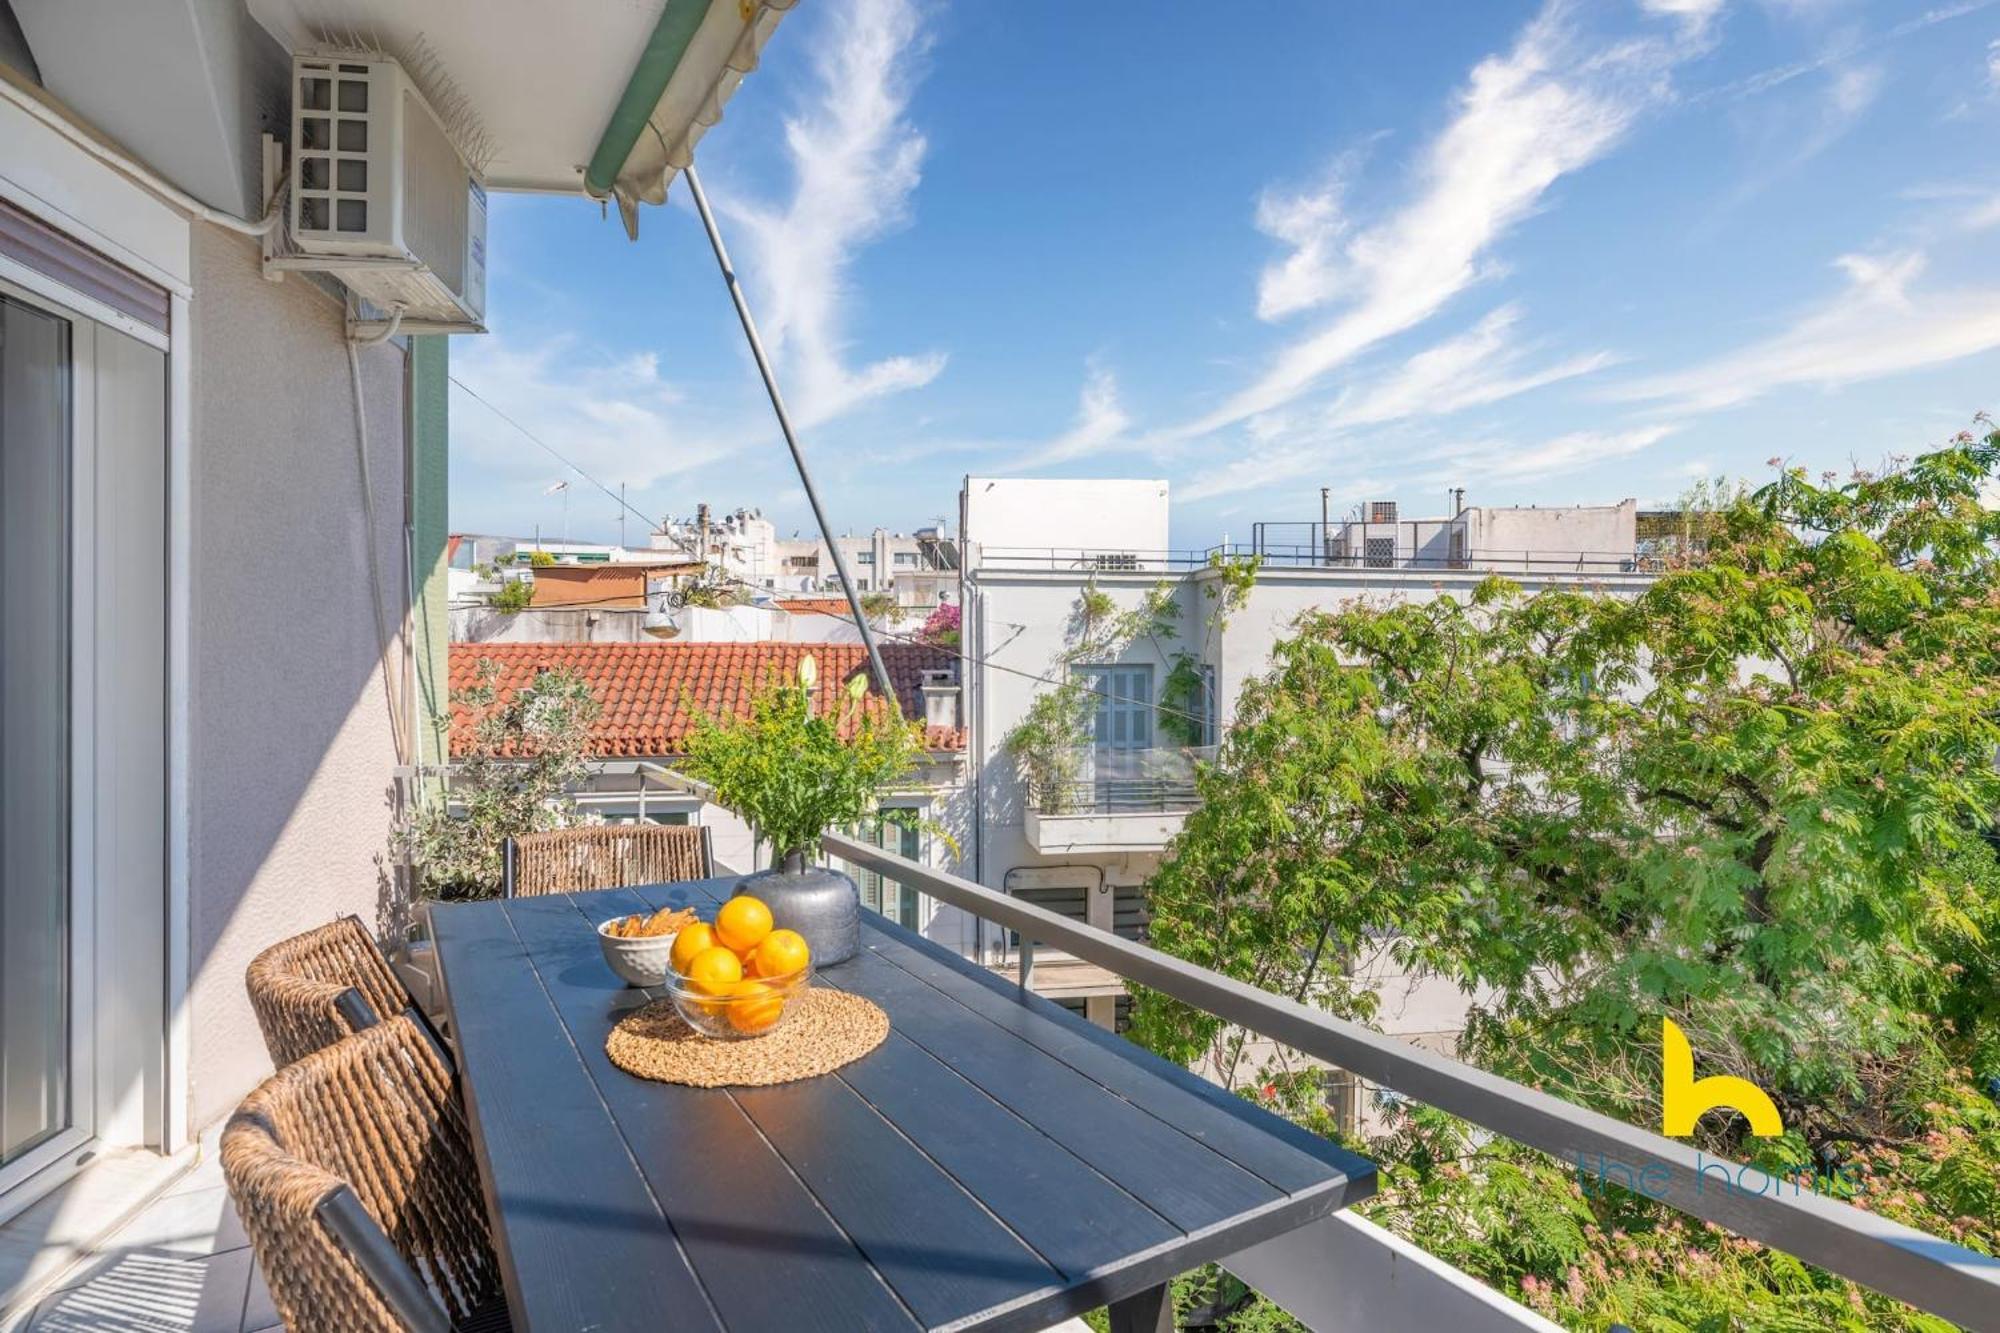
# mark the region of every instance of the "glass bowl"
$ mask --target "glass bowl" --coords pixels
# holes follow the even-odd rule
[[[719,1040],[741,1040],[765,1036],[781,1027],[790,1015],[793,1001],[810,982],[813,970],[811,964],[799,971],[772,978],[754,977],[738,982],[729,994],[717,995],[695,988],[679,975],[669,975],[662,984],[680,1016],[700,1035]]]

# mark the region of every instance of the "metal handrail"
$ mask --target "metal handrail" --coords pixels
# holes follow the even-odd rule
[[[1363,553],[1343,553],[1319,544],[1259,541],[1200,549],[1150,550],[1068,547],[982,547],[973,570],[1065,572],[1098,575],[1197,572],[1209,565],[1211,557],[1258,558],[1266,569],[1352,570],[1361,572],[1426,571],[1471,573],[1504,572],[1556,575],[1601,576],[1644,574],[1656,568],[1658,561],[1640,552],[1555,552],[1524,549],[1477,548],[1441,556],[1408,554],[1372,558]]]
[[[1702,1154],[1690,1145],[1667,1138],[1083,924],[1029,903],[836,833],[821,839],[823,850],[1021,934],[1022,940],[1058,945],[1067,952],[1237,1025],[1555,1157],[1584,1165],[1592,1158],[1665,1177],[1657,1191],[1648,1173],[1645,1195],[1969,1328],[2000,1331],[2000,1260],[1797,1187],[1771,1195],[1721,1187],[1701,1169],[1723,1167],[1736,1182],[1745,1164]]]
[[[1185,812],[1193,807],[1198,795],[1196,780],[1198,764],[1215,759],[1214,746],[1167,746],[1132,749],[1086,745],[1074,747],[1068,778],[1029,777],[1028,808],[1045,815]]]
[[[1192,776],[1181,778],[1136,778],[1114,777],[1081,778],[1055,782],[1031,780],[1028,785],[1028,807],[1041,815],[1097,815],[1189,812],[1198,801],[1198,789]]]

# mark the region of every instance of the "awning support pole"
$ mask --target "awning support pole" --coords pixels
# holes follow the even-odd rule
[[[864,614],[844,556],[836,540],[801,449],[771,365],[694,166],[690,163],[682,172],[713,249],[723,279],[732,300],[821,535],[831,555],[835,571],[860,632],[878,690],[900,716],[900,706],[873,631]]]

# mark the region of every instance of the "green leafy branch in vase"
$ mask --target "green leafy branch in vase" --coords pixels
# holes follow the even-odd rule
[[[819,686],[817,661],[809,655],[801,659],[795,679],[771,676],[751,696],[747,713],[722,717],[701,716],[688,740],[683,772],[712,788],[712,799],[748,820],[760,842],[770,843],[773,864],[799,868],[812,858],[825,831],[878,817],[902,823],[903,813],[880,808],[880,795],[905,781],[917,767],[923,753],[920,728],[900,716],[892,700],[870,705],[865,674],[857,674],[837,691]],[[943,834],[925,821],[919,826]]]

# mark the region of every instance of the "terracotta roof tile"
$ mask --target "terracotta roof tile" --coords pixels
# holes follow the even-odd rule
[[[773,603],[777,609],[792,613],[805,614],[827,614],[852,620],[852,612],[845,598],[841,596],[796,596],[775,598]]]
[[[503,699],[545,670],[568,666],[589,684],[603,709],[593,732],[596,757],[664,757],[678,754],[698,715],[746,714],[753,691],[771,675],[795,679],[799,660],[809,654],[817,659],[821,684],[843,688],[848,680],[867,671],[865,650],[858,644],[757,643],[551,644],[452,643],[449,658],[449,684],[452,695],[451,750],[456,756],[469,750],[474,719],[457,701],[460,692],[479,683],[485,662],[492,664],[496,693]],[[918,644],[886,643],[881,648],[905,717],[922,718],[924,710],[920,687],[924,670],[951,668],[957,659],[949,651]],[[934,751],[963,751],[967,742],[963,728],[925,727],[925,744]]]

